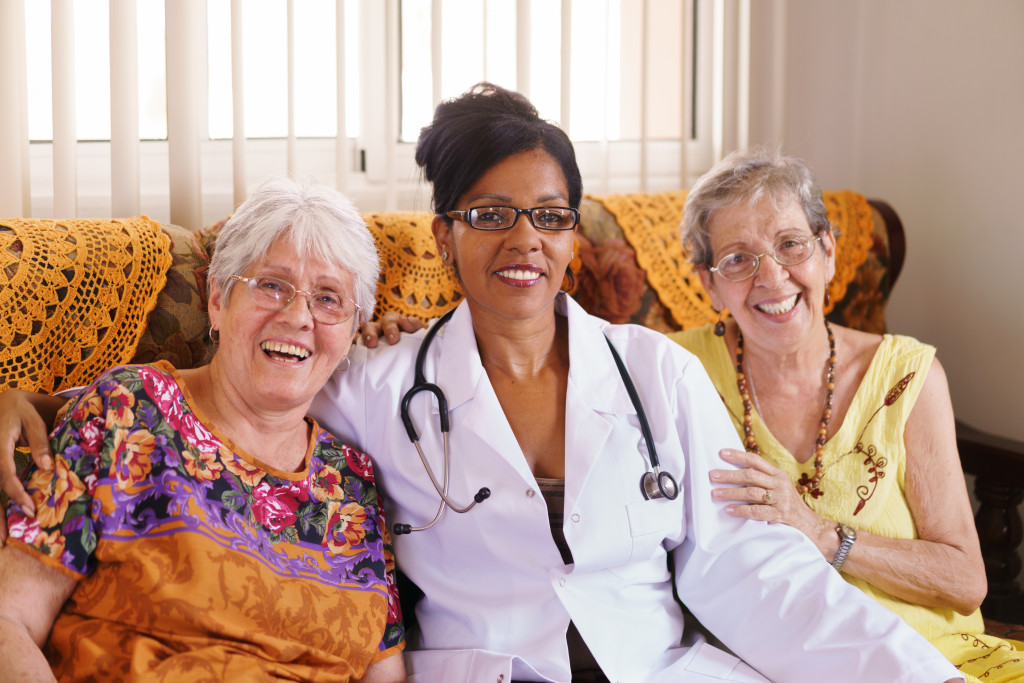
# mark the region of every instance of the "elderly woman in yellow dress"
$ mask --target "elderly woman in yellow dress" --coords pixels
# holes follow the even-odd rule
[[[378,267],[375,246],[358,213],[343,196],[325,188],[280,178],[261,185],[223,228],[210,268],[210,337],[220,342],[208,366],[179,371],[165,362],[115,368],[103,374],[71,404],[52,435],[49,467],[31,466],[27,487],[32,501],[10,505],[10,542],[0,550],[0,676],[3,680],[118,679],[218,681],[286,678],[295,680],[384,682],[404,680],[403,629],[397,602],[391,546],[369,459],[305,417],[313,397],[340,364],[344,370],[357,324],[372,314]]]
[[[932,347],[905,336],[870,334],[828,323],[822,310],[828,285],[835,272],[835,240],[818,187],[804,162],[763,149],[733,153],[705,174],[689,193],[684,212],[684,241],[716,311],[729,310],[730,319],[670,336],[702,359],[742,438],[747,451],[722,450],[721,459],[744,469],[721,468],[711,471],[715,499],[728,502],[731,515],[789,525],[803,532],[842,576],[913,625],[972,680],[1007,681],[1024,677],[1024,659],[1013,643],[985,636],[979,607],[987,589],[984,568],[956,446],[953,413],[946,377]]]

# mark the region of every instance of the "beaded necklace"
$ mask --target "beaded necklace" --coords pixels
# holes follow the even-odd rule
[[[832,414],[835,372],[836,364],[835,341],[831,327],[826,319],[825,326],[828,335],[829,355],[826,371],[826,394],[815,445],[814,460],[815,474],[809,478],[805,472],[795,486],[800,494],[809,494],[816,499],[824,494],[819,487],[823,474],[823,447],[826,441],[828,425]],[[753,407],[751,397],[753,386],[752,381],[748,384],[748,380],[743,368],[744,341],[742,333],[737,326],[737,342],[736,365],[737,387],[742,400],[744,412],[743,420],[744,440],[746,450],[760,455],[761,451],[753,432],[752,421]]]

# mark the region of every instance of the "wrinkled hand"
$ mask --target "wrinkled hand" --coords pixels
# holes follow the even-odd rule
[[[31,393],[9,388],[0,394],[0,485],[14,503],[19,505],[27,515],[33,516],[35,512],[34,504],[22,485],[15,472],[14,453],[16,446],[28,446],[31,450],[32,458],[40,468],[48,469],[52,467],[52,457],[50,453],[47,424],[29,399]],[[8,535],[6,523],[6,510],[0,505],[0,545],[4,544]]]
[[[402,332],[409,333],[415,332],[426,326],[424,322],[417,318],[402,315],[389,311],[382,315],[379,320],[365,323],[360,329],[359,336],[361,341],[369,348],[374,348],[379,344],[379,339],[383,336],[389,345],[393,345],[397,343]]]
[[[814,542],[825,520],[807,506],[784,471],[772,465],[757,454],[724,448],[719,454],[724,461],[735,465],[742,469],[715,469],[710,471],[711,481],[717,484],[734,485],[714,489],[712,493],[715,500],[733,503],[747,503],[726,506],[726,512],[730,515],[775,523],[781,523],[799,529]]]

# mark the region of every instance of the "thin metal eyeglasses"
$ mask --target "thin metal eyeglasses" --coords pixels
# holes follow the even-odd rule
[[[723,257],[716,266],[710,267],[709,271],[718,273],[725,279],[736,282],[745,280],[751,277],[758,271],[761,260],[764,256],[770,256],[781,266],[785,267],[798,265],[808,260],[814,252],[815,242],[821,240],[820,234],[808,238],[792,237],[786,237],[776,243],[772,250],[757,254],[741,251],[728,254]]]
[[[536,229],[548,231],[560,231],[573,229],[579,221],[579,210],[566,207],[538,207],[523,209],[507,206],[491,206],[487,207],[475,207],[465,211],[447,211],[444,216],[466,222],[474,229],[486,231],[506,230],[513,226],[521,214],[526,214],[532,224]]]
[[[342,323],[350,319],[361,307],[348,297],[329,290],[301,291],[288,282],[271,276],[246,277],[233,275],[229,279],[247,283],[247,290],[250,298],[256,305],[267,310],[283,310],[300,294],[306,297],[306,303],[314,320],[322,324],[333,325]]]

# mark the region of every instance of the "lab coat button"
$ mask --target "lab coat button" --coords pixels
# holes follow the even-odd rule
[[[578,523],[580,520],[580,515],[578,514],[571,514],[571,519],[574,523]]]
[[[561,578],[560,580],[559,578],[559,585],[563,587],[566,585],[566,580],[565,578]]]
[[[532,489],[528,489],[525,491],[525,495],[529,498],[533,498],[536,494],[536,492],[531,488]]]
[[[499,674],[496,680],[497,682],[498,683],[503,683],[504,679],[504,674]]]

